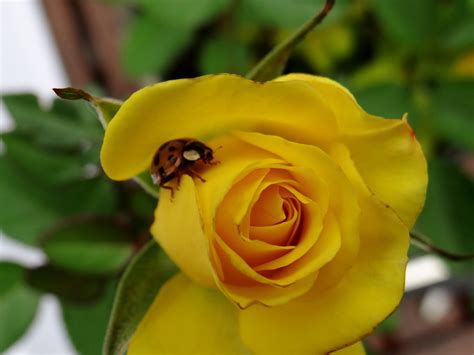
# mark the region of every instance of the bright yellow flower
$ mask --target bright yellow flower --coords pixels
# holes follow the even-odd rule
[[[172,201],[169,191],[163,190],[151,231],[156,239],[182,271],[163,287],[132,340],[129,353],[200,354],[323,354],[348,346],[372,331],[398,304],[403,292],[409,233],[423,205],[427,181],[426,162],[415,136],[405,119],[382,119],[365,113],[346,89],[328,79],[300,74],[288,75],[262,85],[233,75],[224,74],[165,82],[139,90],[126,101],[107,129],[101,156],[104,169],[112,179],[128,179],[147,169],[157,148],[166,141],[182,137],[197,138],[213,148],[220,165],[204,167],[200,172],[207,183],[184,175]],[[358,343],[340,351],[345,354],[364,352]]]

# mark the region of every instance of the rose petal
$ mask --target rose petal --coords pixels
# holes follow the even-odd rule
[[[341,244],[338,252],[334,258],[325,274],[331,275],[325,282],[329,286],[338,282],[340,278],[351,265],[359,250],[359,213],[360,209],[354,189],[351,183],[341,170],[337,163],[326,153],[317,147],[287,141],[280,137],[247,132],[236,132],[235,135],[248,143],[269,151],[279,156],[285,161],[296,166],[302,166],[312,170],[326,185],[329,196],[329,208],[337,219],[341,237]]]
[[[132,355],[155,354],[193,354],[197,353],[214,354],[248,354],[249,352],[241,342],[238,332],[237,315],[237,309],[218,291],[198,286],[192,282],[182,274],[178,274],[168,281],[161,289],[153,304],[140,324],[130,343],[128,354]]]
[[[214,285],[213,272],[209,257],[209,243],[207,238],[204,233],[196,193],[196,188],[193,180],[189,176],[183,175],[179,189],[175,191],[173,201],[168,197],[169,191],[164,189],[161,190],[162,197],[155,213],[155,217],[154,222],[151,228],[151,233],[170,257],[180,268],[184,272],[196,282],[205,285],[210,286]]]
[[[278,280],[281,282],[293,282],[301,278],[305,277],[321,268],[322,266],[331,261],[338,251],[341,243],[341,238],[339,228],[336,219],[329,212],[323,224],[324,226],[320,236],[315,244],[307,253],[286,267],[282,268],[281,261],[282,258],[276,259],[267,263],[254,267],[255,271],[273,270],[283,268],[271,276],[273,280]]]
[[[283,135],[289,139],[296,139],[308,142],[331,141],[337,134],[337,126],[333,115],[318,92],[305,82],[277,82],[257,83],[235,75],[223,74],[204,76],[199,78],[168,81],[141,89],[126,100],[107,128],[101,153],[102,166],[109,177],[118,180],[128,179],[136,175],[148,167],[155,152],[162,143],[176,138],[189,137],[205,140],[236,129]]]
[[[218,283],[219,288],[233,301],[241,308],[246,308],[255,303],[260,303],[269,306],[273,306],[286,303],[290,300],[302,295],[308,291],[312,286],[317,276],[317,272],[284,287],[276,285],[272,285],[272,281],[258,274],[254,275],[255,273],[241,258],[235,255],[222,241],[220,243],[216,240],[213,245],[213,255],[217,255],[218,260],[213,260],[219,263],[218,269],[222,270],[221,278],[222,282]]]
[[[301,297],[283,305],[269,308],[256,305],[240,312],[240,328],[243,341],[256,353],[326,353],[342,347],[359,339],[372,331],[398,304],[403,294],[404,278],[404,270],[407,260],[406,254],[408,247],[408,230],[392,210],[387,208],[367,190],[358,192],[361,206],[361,214],[362,226],[360,251],[354,264],[335,287],[328,288],[321,287],[319,278],[323,276],[324,268],[320,272],[312,290]]]
[[[383,201],[392,207],[406,224],[409,229],[411,229],[424,204],[427,181],[427,171],[426,162],[420,146],[416,139],[413,131],[405,120],[382,119],[368,114],[359,106],[350,92],[339,84],[329,79],[305,74],[291,74],[276,79],[280,81],[304,81],[310,83],[324,98],[335,114],[338,121],[342,142],[347,145],[357,168],[370,189]]]

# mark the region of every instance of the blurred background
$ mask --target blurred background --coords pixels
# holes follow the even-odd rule
[[[223,72],[245,74],[264,54],[322,7],[321,0],[0,0],[0,90],[1,94],[0,121],[0,352],[7,354],[100,354],[102,343],[116,284],[128,261],[150,237],[148,231],[155,202],[132,182],[110,182],[101,172],[98,156],[103,132],[93,110],[86,103],[55,100],[51,87],[75,86],[97,94],[124,99],[141,86],[163,80]],[[297,47],[288,65],[287,72],[305,72],[331,77],[348,87],[368,113],[399,118],[406,112],[428,158],[430,179],[426,205],[415,230],[428,236],[438,246],[457,253],[474,253],[474,0],[339,0],[327,19]],[[448,262],[411,247],[405,297],[400,308],[365,341],[369,354],[474,354],[474,266],[472,262]]]

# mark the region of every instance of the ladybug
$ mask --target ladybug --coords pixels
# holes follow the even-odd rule
[[[150,167],[151,176],[154,184],[166,189],[171,190],[171,196],[173,199],[174,191],[173,187],[165,186],[166,183],[176,178],[179,186],[181,175],[186,174],[198,178],[203,182],[207,181],[193,169],[196,163],[201,162],[212,165],[219,163],[214,158],[212,149],[203,143],[195,139],[189,138],[181,138],[166,142],[161,145],[153,157]]]

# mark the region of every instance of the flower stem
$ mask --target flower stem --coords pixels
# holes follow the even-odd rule
[[[321,23],[331,10],[336,0],[326,0],[324,7],[318,14],[310,19],[305,23],[288,38],[273,49],[246,75],[247,78],[252,80],[262,82],[273,79],[281,74],[294,47],[305,38],[305,36],[319,24]]]
[[[444,258],[454,261],[459,261],[474,260],[474,253],[464,254],[459,254],[447,251],[434,245],[427,237],[415,231],[411,231],[410,234],[411,239],[411,243],[418,248],[427,252],[436,254]]]

